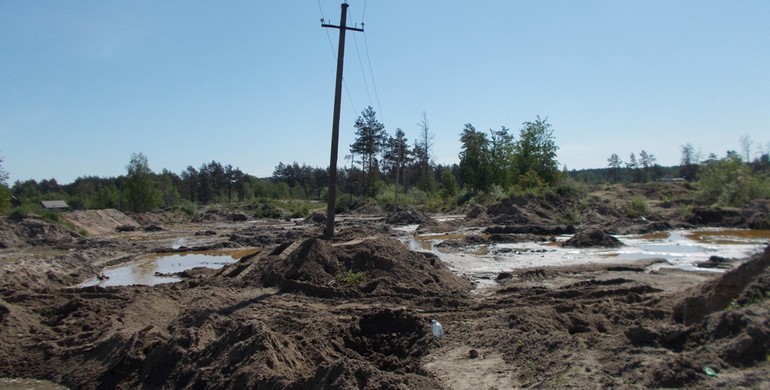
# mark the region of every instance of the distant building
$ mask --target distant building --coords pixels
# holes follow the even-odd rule
[[[52,210],[65,211],[70,209],[70,207],[65,201],[61,200],[52,200],[50,201],[41,201],[41,205],[44,209],[48,210]]]
[[[661,178],[657,180],[660,182],[669,183],[686,182],[686,179],[684,178]]]

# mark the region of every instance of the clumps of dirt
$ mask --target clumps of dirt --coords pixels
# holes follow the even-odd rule
[[[638,348],[665,348],[675,353],[672,357],[651,366],[654,372],[657,386],[678,387],[695,384],[704,378],[704,367],[708,366],[717,372],[733,370],[737,368],[751,368],[744,377],[734,376],[724,381],[721,386],[734,387],[741,380],[745,380],[748,388],[757,383],[765,383],[769,370],[764,363],[770,351],[770,282],[770,249],[719,278],[694,289],[673,308],[673,319],[677,322],[668,322],[666,318],[655,321],[647,318],[626,329],[625,334],[631,344]],[[753,373],[765,376],[757,378],[751,377]],[[712,377],[709,381],[718,381]]]
[[[579,231],[571,238],[564,242],[563,246],[566,247],[586,248],[593,247],[620,247],[624,245],[620,240],[608,234],[603,229],[587,228]]]
[[[303,222],[307,224],[314,224],[318,225],[325,224],[327,220],[326,213],[312,212]]]
[[[504,226],[492,226],[485,229],[484,233],[495,235],[498,234],[524,234],[545,235],[549,236],[567,234],[573,234],[577,231],[574,226],[570,225],[508,225]]]
[[[529,234],[494,234],[474,235],[468,235],[461,238],[444,240],[434,246],[437,248],[456,249],[455,250],[471,246],[507,243],[541,242],[549,241],[552,237],[550,239],[544,236]]]
[[[385,220],[386,224],[397,225],[405,225],[424,224],[429,221],[433,221],[433,219],[425,213],[421,211],[411,210],[403,210],[399,211],[396,211],[388,214]]]
[[[461,229],[463,225],[463,221],[458,219],[452,220],[442,221],[438,221],[432,218],[422,223],[417,227],[416,232],[420,234],[433,233],[444,233],[454,231]]]
[[[267,226],[258,226],[256,225],[235,231],[229,235],[229,241],[243,246],[256,247],[271,245],[291,240],[295,240],[313,235],[314,234],[304,229],[294,228],[279,228]]]
[[[19,248],[29,246],[40,246],[44,245],[62,247],[69,247],[75,244],[81,236],[77,233],[61,225],[53,223],[37,217],[28,217],[17,221],[11,220],[5,217],[0,217],[0,247],[5,248]]]
[[[420,389],[438,388],[438,384],[421,371],[420,357],[428,353],[432,341],[427,331],[426,320],[407,310],[381,309],[368,309],[334,315],[308,308],[303,309],[308,316],[298,316],[290,305],[266,312],[260,309],[259,301],[268,300],[271,296],[263,296],[247,301],[237,301],[221,310],[195,305],[163,328],[150,326],[131,336],[117,335],[99,344],[98,349],[121,352],[121,359],[107,362],[102,375],[95,382],[104,388],[126,387],[137,388],[156,388],[161,387],[209,389],[220,388],[301,389],[397,389],[406,387]],[[233,300],[218,296],[229,304]]]
[[[695,265],[700,268],[710,268],[727,269],[732,268],[732,264],[731,264],[734,260],[729,259],[718,256],[711,256],[708,260],[701,262],[696,262]]]
[[[770,228],[770,201],[766,200],[756,200],[742,208],[695,207],[687,220],[688,223],[699,226],[732,227],[756,229],[760,230]]]
[[[349,333],[345,340],[346,347],[352,349],[382,370],[389,371],[419,372],[420,358],[427,353],[431,344],[431,340],[427,325],[427,320],[405,310],[387,310],[373,310],[369,313],[365,313],[355,322],[351,325]]]
[[[684,323],[693,323],[700,322],[708,314],[727,308],[744,290],[755,277],[763,273],[770,265],[770,247],[762,254],[756,256],[749,261],[732,270],[727,272],[720,278],[692,290],[682,299],[676,305],[674,309],[674,318],[678,321]]]
[[[317,238],[304,239],[280,245],[261,254],[246,258],[223,269],[219,275],[230,283],[241,285],[275,286],[286,292],[299,292],[310,296],[331,297],[337,296],[358,297],[380,295],[400,295],[425,297],[449,295],[468,291],[472,286],[470,281],[453,274],[435,254],[410,251],[399,241],[382,236],[370,236],[346,242],[331,242]]]
[[[518,196],[505,199],[487,208],[486,212],[495,224],[516,225],[521,225],[536,224],[540,225],[545,224],[550,220],[554,219],[542,210],[538,201],[532,197],[526,196]]]

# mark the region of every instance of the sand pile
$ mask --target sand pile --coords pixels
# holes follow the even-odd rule
[[[74,244],[81,235],[67,228],[57,224],[52,223],[37,217],[29,217],[16,221],[1,216],[0,221],[0,248],[15,248],[29,246],[49,245],[52,246],[66,246]]]
[[[586,248],[589,247],[620,247],[624,245],[620,240],[608,234],[603,229],[590,228],[579,230],[573,237],[564,242],[563,246],[568,247]]]
[[[372,236],[345,242],[332,243],[315,237],[291,242],[242,260],[222,270],[218,275],[237,285],[278,286],[282,291],[299,292],[309,295],[326,297],[337,296],[357,296],[402,294],[418,296],[443,296],[468,291],[471,287],[470,281],[453,274],[435,254],[409,251],[400,241],[382,236]]]

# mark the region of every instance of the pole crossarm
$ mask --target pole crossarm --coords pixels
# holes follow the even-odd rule
[[[362,28],[351,27],[345,26],[344,29],[350,31],[364,32],[364,29]],[[329,24],[322,23],[321,26],[327,28],[334,28],[338,29],[342,28],[341,26]]]

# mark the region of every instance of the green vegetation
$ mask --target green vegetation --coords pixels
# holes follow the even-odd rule
[[[127,167],[128,173],[126,183],[126,201],[128,209],[135,212],[144,212],[154,210],[161,205],[162,198],[162,194],[152,172],[149,167],[147,159],[141,152],[137,154],[132,154],[130,163]]]
[[[0,156],[0,215],[6,214],[10,207],[11,195],[7,185],[7,180],[9,176],[7,172],[3,169],[3,163],[4,159]]]
[[[710,203],[720,206],[742,206],[754,199],[770,199],[770,180],[768,176],[769,170],[754,170],[751,165],[743,163],[738,155],[733,153],[723,159],[706,163],[699,169],[697,184],[701,198]]]
[[[341,284],[349,286],[350,285],[357,285],[362,284],[367,282],[366,276],[361,272],[354,272],[350,269],[339,273],[335,276],[336,281]]]
[[[639,218],[649,214],[649,205],[647,201],[644,197],[638,196],[634,196],[628,201],[626,209],[626,214],[631,218]]]
[[[539,117],[523,123],[517,134],[502,125],[499,130],[477,131],[469,122],[458,136],[461,147],[458,164],[446,165],[436,164],[431,155],[433,140],[426,113],[422,113],[416,128],[416,140],[410,145],[404,131],[398,128],[393,136],[389,135],[371,107],[367,107],[355,123],[355,138],[345,158],[345,166],[337,171],[337,213],[372,206],[392,210],[402,206],[432,212],[446,212],[468,203],[487,205],[512,197],[533,197],[553,204],[553,196],[566,200],[557,212],[563,223],[580,224],[592,206],[592,200],[585,197],[589,185],[606,185],[606,191],[614,191],[610,183],[645,183],[664,179],[689,180],[688,189],[698,188],[699,202],[719,206],[742,206],[755,199],[770,198],[770,159],[766,152],[750,162],[744,161],[738,153],[729,151],[723,160],[712,154],[702,162],[700,152],[689,143],[681,147],[681,166],[663,167],[657,164],[655,155],[645,150],[630,154],[625,163],[617,152],[610,155],[607,168],[570,171],[565,167],[558,171],[557,150],[552,124]],[[54,179],[17,181],[9,188],[0,157],[0,214],[10,214],[10,196],[20,200],[22,211],[12,211],[16,217],[24,213],[40,215],[37,205],[44,200],[64,200],[74,209],[94,209],[113,208],[129,211],[177,210],[190,217],[196,215],[199,207],[213,204],[252,207],[254,216],[262,218],[305,218],[312,209],[322,209],[327,196],[329,175],[327,169],[296,163],[278,163],[270,177],[258,178],[245,173],[238,168],[213,161],[196,168],[189,166],[179,175],[164,169],[159,173],[151,172],[146,155],[138,153],[132,155],[125,175],[110,178],[80,177],[70,184],[61,185]],[[651,208],[644,197],[628,199],[626,213],[633,218],[646,216]],[[664,195],[662,202],[667,208],[676,203],[671,195]],[[691,216],[694,205],[681,205],[683,213]]]
[[[486,192],[495,185],[507,190],[514,186],[520,189],[538,188],[554,184],[561,178],[556,157],[557,146],[554,139],[553,130],[547,120],[538,118],[533,122],[524,122],[517,142],[504,126],[498,131],[490,131],[490,138],[485,133],[477,131],[471,124],[466,124],[460,138],[462,145],[459,168],[461,178],[471,191]]]

